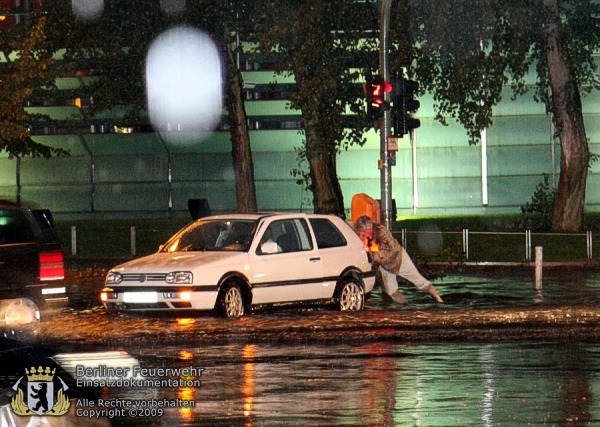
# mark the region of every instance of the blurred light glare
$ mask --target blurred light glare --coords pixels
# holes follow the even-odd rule
[[[79,19],[83,21],[92,21],[96,20],[101,17],[104,9],[104,0],[72,0],[72,10],[74,15]]]
[[[0,324],[3,319],[6,325],[15,325],[32,323],[36,323],[40,321],[40,311],[36,304],[28,298],[15,298],[17,299],[0,300]]]
[[[161,0],[160,3],[162,11],[170,15],[175,15],[180,14],[184,12],[186,7],[186,0]]]
[[[153,42],[148,52],[146,64],[146,85],[149,117],[153,126],[165,139],[185,141],[185,134],[196,134],[201,135],[213,130],[220,120],[222,112],[222,73],[221,60],[218,49],[210,36],[199,30],[188,27],[177,27],[162,34]]]

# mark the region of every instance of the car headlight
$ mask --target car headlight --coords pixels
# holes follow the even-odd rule
[[[118,293],[113,291],[111,288],[104,288],[100,294],[100,299],[103,303],[109,300],[114,300],[118,299]]]
[[[166,279],[166,283],[173,284],[193,284],[193,276],[192,272],[184,271],[178,271],[176,272],[172,272],[167,274]]]
[[[117,272],[116,272],[111,271],[107,274],[105,283],[108,284],[118,284],[122,282],[122,274]]]
[[[163,298],[166,299],[180,299],[186,301],[190,301],[191,299],[191,295],[192,295],[191,291],[182,291],[180,292],[163,292]]]

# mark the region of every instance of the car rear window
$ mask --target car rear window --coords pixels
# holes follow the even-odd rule
[[[311,224],[317,241],[318,248],[321,249],[336,247],[346,246],[347,242],[343,235],[333,223],[326,219],[310,219]]]
[[[46,243],[54,242],[58,242],[58,237],[54,228],[54,220],[52,215],[50,211],[46,209],[38,209],[34,210],[30,210],[41,232],[42,241]]]
[[[0,244],[11,244],[35,241],[35,237],[30,223],[23,212],[19,210],[0,209]]]

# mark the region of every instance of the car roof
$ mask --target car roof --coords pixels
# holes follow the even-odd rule
[[[19,205],[14,202],[8,200],[2,199],[0,199],[0,207],[4,209],[19,209],[20,207]]]
[[[39,207],[35,204],[27,203],[17,203],[16,201],[7,199],[0,199],[0,208],[5,209],[23,210],[27,210],[36,211],[36,210],[43,211],[48,211],[48,209],[44,209]]]
[[[320,214],[300,212],[261,212],[257,213],[245,213],[247,214],[237,213],[213,215],[200,218],[197,220],[220,220],[229,219],[252,220],[256,220],[269,217],[275,217],[288,218],[292,217],[319,218],[328,218],[335,217],[343,219],[333,214]]]

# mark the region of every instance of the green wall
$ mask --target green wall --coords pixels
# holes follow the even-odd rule
[[[207,198],[214,212],[231,212],[236,210],[235,188],[229,132],[222,130],[204,136],[188,135],[179,143],[170,142],[153,133],[90,133],[86,122],[80,135],[52,134],[53,128],[47,130],[48,134],[34,136],[35,141],[70,150],[71,157],[47,159],[22,159],[18,168],[16,159],[9,159],[4,152],[0,157],[0,198],[15,198],[18,190],[16,176],[20,177],[21,201],[48,207],[59,217],[88,217],[93,215],[109,217],[187,215],[187,200],[191,198]],[[400,215],[431,215],[518,213],[521,206],[529,201],[543,174],[554,174],[557,181],[560,162],[560,146],[556,140],[553,148],[551,122],[543,107],[527,95],[511,101],[509,92],[495,109],[494,124],[487,131],[488,204],[483,205],[481,146],[469,146],[465,130],[457,124],[444,126],[433,120],[432,97],[423,96],[418,114],[422,124],[416,134],[416,170],[413,172],[413,148],[407,138],[401,139],[392,173],[392,193]],[[298,167],[295,149],[302,145],[303,135],[296,129],[266,130],[251,130],[251,138],[259,210],[312,210],[312,195],[297,183],[291,171]],[[353,194],[365,192],[376,198],[380,196],[379,134],[372,130],[366,134],[367,144],[339,153],[338,173],[348,211]],[[271,72],[245,72],[247,81],[257,81],[256,96],[250,96],[246,108],[251,122],[267,117],[271,120],[299,120],[299,113],[285,108],[285,101],[255,100],[274,78]],[[597,91],[583,99],[586,129],[592,152],[600,154],[600,96]],[[587,211],[600,211],[600,164],[594,163],[588,176]],[[76,122],[80,120],[77,107],[35,107],[35,111],[47,113],[59,120]],[[93,121],[97,130],[102,123],[110,130],[110,113]],[[71,91],[77,84],[70,80],[58,83]],[[414,179],[418,190],[418,206],[413,198]]]

